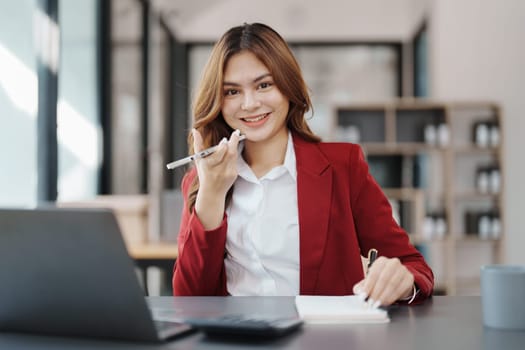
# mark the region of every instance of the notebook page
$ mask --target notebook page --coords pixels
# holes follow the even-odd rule
[[[299,316],[305,321],[311,323],[386,323],[390,321],[387,311],[382,309],[375,309],[370,307],[358,297],[353,295],[343,296],[307,296],[301,295],[296,297],[295,302]]]

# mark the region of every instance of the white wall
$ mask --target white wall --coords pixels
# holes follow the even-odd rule
[[[183,41],[216,41],[223,32],[229,28],[247,22],[262,22],[272,26],[289,41],[324,41],[338,41],[366,40],[373,41],[388,40],[399,41],[409,37],[420,22],[425,0],[322,0],[269,0],[263,1],[223,0],[221,1],[208,1],[209,5],[196,11],[180,8],[177,12],[179,16],[172,16],[170,22],[175,34]],[[162,7],[175,6],[169,4],[170,0],[156,1]],[[194,7],[198,5],[184,5],[179,6]]]
[[[478,0],[433,0],[430,5],[429,44],[430,91],[432,97],[445,100],[472,100],[485,99],[500,103],[503,108],[503,115],[505,183],[505,225],[506,229],[505,252],[506,262],[525,264],[525,255],[523,251],[525,244],[524,206],[525,200],[525,158],[523,154],[525,125],[525,44],[525,1],[521,0],[484,1]]]

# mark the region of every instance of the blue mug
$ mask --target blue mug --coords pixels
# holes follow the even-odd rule
[[[485,326],[493,328],[515,330],[525,330],[525,266],[515,265],[485,265],[481,267],[481,298],[482,304],[483,322]]]

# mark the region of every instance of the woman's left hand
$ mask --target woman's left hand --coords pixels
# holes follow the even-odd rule
[[[402,264],[398,258],[394,258],[378,257],[369,269],[367,274],[364,279],[356,284],[353,289],[354,294],[363,296],[364,298],[368,298],[369,303],[375,306],[387,306],[401,299],[409,298],[413,294],[414,278],[412,273]]]

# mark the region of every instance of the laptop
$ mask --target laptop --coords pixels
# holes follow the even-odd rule
[[[188,332],[193,329],[187,324],[161,322],[157,323],[153,320],[136,273],[134,262],[129,256],[114,215],[110,210],[96,209],[68,209],[46,208],[42,209],[0,209],[0,332],[27,332],[52,335],[106,338],[134,341],[159,342]]]

